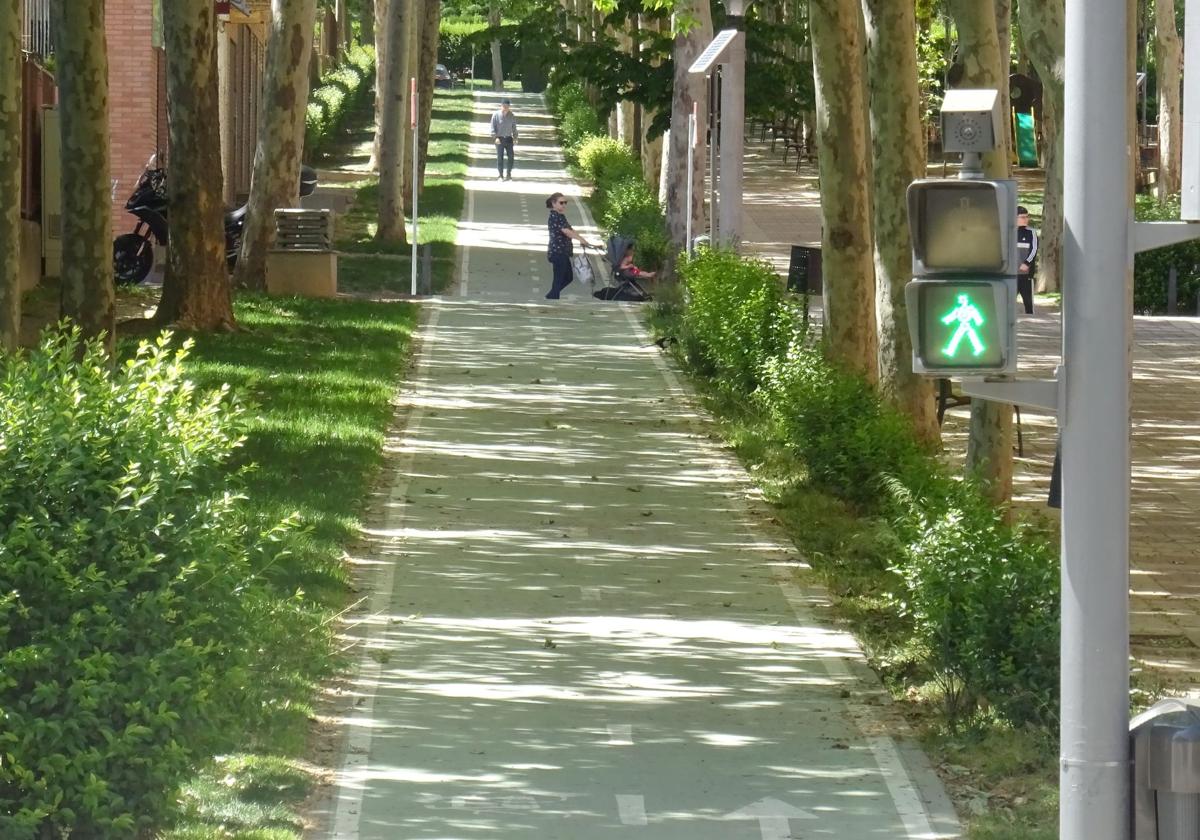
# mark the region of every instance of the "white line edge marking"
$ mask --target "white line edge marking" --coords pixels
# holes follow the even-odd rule
[[[373,715],[383,665],[369,653],[381,625],[378,621],[366,624],[362,641],[365,651],[353,680],[364,695],[364,701],[351,713],[344,760],[336,778],[337,798],[331,837],[337,840],[354,840],[359,837],[361,811],[366,784],[360,779],[350,785],[348,777],[352,773],[365,770],[369,765],[373,727],[365,725]],[[422,374],[428,367],[437,336],[436,329],[441,310],[435,301],[428,304],[430,314],[420,330],[420,348],[409,387],[405,389],[413,406],[399,438],[401,442],[412,437],[421,427],[424,417],[424,407],[413,398],[421,394],[425,386]],[[388,531],[397,531],[406,514],[405,506],[395,503],[407,494],[416,448],[409,447],[401,453],[395,468],[395,480],[389,494],[385,522]],[[397,561],[383,564],[371,595],[367,615],[380,616],[385,612],[393,591]]]
[[[648,822],[645,807],[645,800],[643,795],[615,794],[620,821],[623,825],[636,826],[646,826]]]
[[[929,814],[904,765],[894,741],[888,737],[867,735],[867,730],[878,730],[875,713],[866,705],[848,704],[847,709],[873,755],[910,840],[923,840],[947,836],[934,831]],[[803,622],[809,620],[803,592],[783,570],[777,570],[774,576],[797,620]],[[652,357],[671,394],[677,399],[690,402],[687,389],[683,387],[660,353],[653,352]],[[747,503],[738,493],[726,494],[734,506],[743,528],[756,545],[771,546],[760,538],[752,526]],[[649,337],[631,307],[621,307],[640,345],[650,345]],[[844,662],[836,657],[824,657],[822,661],[832,677],[849,678],[850,674]],[[712,451],[724,460],[728,460],[728,455],[712,448],[706,441],[697,439],[696,444]]]
[[[459,297],[467,297],[469,289],[469,283],[470,245],[464,241],[461,246],[461,253],[459,267]],[[466,226],[470,227],[474,223],[475,207],[475,191],[469,187],[469,178],[464,177],[464,187],[467,193],[467,209]]]

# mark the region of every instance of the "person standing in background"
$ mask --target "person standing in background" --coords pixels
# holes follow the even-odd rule
[[[491,117],[491,133],[495,141],[497,157],[498,180],[511,180],[514,161],[514,145],[517,139],[518,133],[516,121],[511,109],[511,101],[505,97],[501,102],[500,107]],[[507,157],[507,171],[505,167],[505,157]]]
[[[1018,293],[1023,301],[1025,314],[1033,314],[1033,279],[1036,269],[1036,260],[1039,246],[1037,234],[1029,225],[1029,212],[1024,206],[1017,206],[1017,241],[1019,265],[1018,269],[1017,286]]]

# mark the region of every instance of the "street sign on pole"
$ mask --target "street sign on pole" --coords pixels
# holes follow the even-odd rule
[[[720,97],[710,97],[710,105],[719,102],[719,109],[710,107],[714,127],[719,123],[719,130],[711,133],[710,195],[717,193],[719,200],[710,202],[710,220],[714,243],[719,239],[727,247],[736,247],[741,240],[744,155],[745,35],[736,27],[720,31],[689,67],[689,74],[706,76],[716,80],[715,68],[720,67]],[[729,0],[730,19],[740,26],[743,3],[739,0]]]

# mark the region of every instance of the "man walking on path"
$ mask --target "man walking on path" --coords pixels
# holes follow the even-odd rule
[[[1024,305],[1024,313],[1033,315],[1033,279],[1036,269],[1036,261],[1039,245],[1037,234],[1029,225],[1029,212],[1024,206],[1017,206],[1017,240],[1019,261],[1017,288]]]
[[[501,101],[500,108],[491,116],[491,134],[495,142],[497,158],[498,180],[511,180],[514,161],[514,145],[518,135],[516,120],[511,111],[511,101],[506,98]],[[505,156],[507,156],[507,171],[505,167]]]

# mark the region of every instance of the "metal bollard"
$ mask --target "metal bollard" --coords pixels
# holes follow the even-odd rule
[[[1185,700],[1167,699],[1158,703],[1133,719],[1130,727],[1133,754],[1132,795],[1134,810],[1134,840],[1198,840],[1200,836],[1200,704]]]

